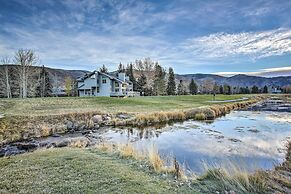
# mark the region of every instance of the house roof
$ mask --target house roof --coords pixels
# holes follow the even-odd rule
[[[92,73],[87,74],[84,76],[77,79],[77,81],[83,81],[88,78],[95,74],[97,72],[100,74],[105,76],[109,78],[110,79],[117,81],[121,83],[123,83],[127,84],[132,83],[132,82],[128,80],[124,81],[111,74],[98,71],[94,70],[96,71],[90,72]]]

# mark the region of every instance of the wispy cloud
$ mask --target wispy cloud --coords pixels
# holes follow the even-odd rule
[[[291,67],[280,67],[276,68],[269,68],[263,69],[253,72],[217,72],[212,74],[214,74],[224,76],[231,76],[241,74],[251,75],[258,76],[270,77],[279,76],[291,76]]]
[[[222,33],[218,33],[212,34],[208,36],[199,37],[187,40],[184,44],[184,48],[189,51],[193,53],[193,55],[199,55],[206,56],[212,58],[231,57],[241,55],[247,56],[254,60],[261,58],[277,55],[282,55],[291,52],[291,29],[277,29],[275,30],[256,32],[248,32],[233,34]]]

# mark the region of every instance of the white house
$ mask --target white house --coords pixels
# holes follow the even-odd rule
[[[137,92],[133,91],[133,83],[130,81],[128,75],[127,77],[125,73],[105,73],[98,71],[93,71],[92,73],[88,74],[81,78],[77,79],[78,85],[78,95],[81,96],[108,96],[115,97],[134,96],[138,96],[140,92]]]
[[[277,94],[282,93],[282,90],[276,87],[272,87],[272,91],[270,92],[275,93]]]

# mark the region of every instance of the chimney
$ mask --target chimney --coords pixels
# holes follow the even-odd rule
[[[118,78],[123,81],[125,81],[125,73],[118,73]]]

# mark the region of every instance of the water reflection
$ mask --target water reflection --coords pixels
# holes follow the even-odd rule
[[[153,127],[140,129],[134,128],[108,128],[101,132],[101,136],[107,141],[117,143],[126,143],[131,142],[136,145],[141,146],[146,146],[150,143],[154,143],[163,155],[171,154],[175,155],[179,162],[184,164],[189,168],[197,172],[203,171],[202,161],[208,164],[225,164],[228,162],[234,163],[251,171],[259,168],[268,169],[272,168],[275,163],[282,162],[284,157],[284,151],[283,153],[284,144],[291,135],[291,124],[290,126],[291,113],[260,112],[242,111],[237,111],[229,114],[224,117],[219,118],[212,122],[207,122],[189,121],[167,125],[160,127]]]

